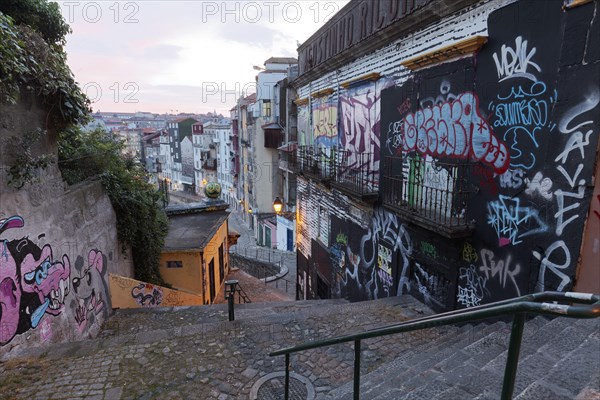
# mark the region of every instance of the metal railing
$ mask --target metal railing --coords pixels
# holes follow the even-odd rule
[[[468,200],[471,190],[468,180],[470,163],[448,163],[431,160],[426,160],[419,156],[402,157],[385,157],[384,161],[382,189],[383,205],[406,217],[416,221],[453,230],[467,229],[470,225],[467,218],[468,206]]]
[[[512,315],[513,319],[510,339],[501,395],[502,400],[512,399],[526,313],[539,314],[573,318],[593,318],[600,317],[600,295],[568,292],[543,292],[460,310],[453,311],[421,318],[359,333],[310,342],[272,352],[270,356],[285,355],[285,399],[289,400],[289,388],[290,354],[306,350],[350,342],[354,341],[354,376],[353,387],[355,400],[360,400],[360,390],[361,341],[365,339],[394,334],[453,324],[474,322],[480,320]],[[586,304],[578,305],[555,304],[555,302]]]
[[[290,157],[289,166],[297,173],[301,173],[319,180],[326,181],[340,189],[345,190],[351,194],[362,196],[376,195],[379,189],[379,176],[378,163],[372,153],[362,152],[353,152],[342,148],[313,146],[299,146],[294,157]]]
[[[250,303],[252,302],[250,298],[247,293],[246,293],[238,282],[237,286],[238,300],[238,304],[246,303]]]

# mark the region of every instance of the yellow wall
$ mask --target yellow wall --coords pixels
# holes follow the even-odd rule
[[[193,293],[204,297],[204,304],[212,304],[215,299],[210,299],[210,275],[208,270],[212,259],[214,262],[215,292],[215,297],[219,295],[220,290],[228,273],[228,250],[227,246],[228,232],[228,225],[227,220],[217,231],[205,248],[203,254],[199,251],[163,251],[160,256],[160,272],[164,280],[174,288]],[[218,250],[221,244],[223,244],[224,275],[221,281],[220,274]],[[183,264],[181,268],[167,268],[168,261],[179,261]]]
[[[163,279],[175,289],[180,289],[200,295],[203,295],[202,278],[202,260],[200,251],[173,251],[169,252],[163,251],[160,256],[160,272]],[[167,261],[182,261],[182,268],[167,268]]]
[[[129,278],[111,274],[109,274],[109,283],[112,308],[136,308],[147,307],[170,306],[179,306],[202,305],[203,301],[202,296],[187,293],[149,284]]]
[[[228,224],[227,222],[222,225],[205,248],[203,256],[204,257],[206,272],[205,270],[206,294],[206,303],[212,303],[215,299],[209,300],[210,295],[209,268],[211,260],[214,260],[215,292],[215,296],[218,296],[223,283],[227,276],[228,272],[228,250],[227,246]],[[221,244],[223,244],[224,275],[222,280],[220,280],[220,275],[218,249]]]

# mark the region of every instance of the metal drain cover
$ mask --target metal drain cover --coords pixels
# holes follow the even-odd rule
[[[281,371],[268,374],[256,381],[253,386],[250,393],[250,400],[280,400],[284,398],[285,382],[285,372]],[[290,372],[290,394],[289,398],[292,400],[315,400],[315,389],[311,382],[303,376]]]

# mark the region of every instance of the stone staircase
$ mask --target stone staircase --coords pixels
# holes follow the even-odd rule
[[[465,399],[492,400],[500,397],[511,327],[511,323],[497,322],[490,325],[482,324],[458,328],[453,335],[448,335],[433,343],[424,344],[417,347],[361,377],[361,399]],[[521,350],[514,395],[515,400],[534,400],[600,399],[600,320],[576,320],[565,318],[549,319],[539,316],[526,322]],[[326,394],[325,399],[352,399],[352,383],[350,382]]]
[[[123,399],[200,399],[204,400],[255,399],[283,399],[284,357],[268,357],[269,352],[306,342],[381,327],[430,314],[431,310],[408,295],[360,303],[331,300],[243,304],[235,306],[236,322],[227,322],[227,304],[207,306],[119,310],[106,322],[98,338],[25,351],[9,362],[0,363],[0,399],[69,398],[118,400]],[[510,323],[497,322],[433,328],[420,331],[365,340],[362,345],[361,399],[499,399],[510,327]],[[597,399],[600,387],[600,321],[560,319],[551,320],[537,316],[526,323],[516,388],[516,399]],[[353,347],[350,343],[302,352],[292,356],[292,399],[352,399]]]

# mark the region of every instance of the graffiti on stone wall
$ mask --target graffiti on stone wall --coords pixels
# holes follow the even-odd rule
[[[1,249],[0,268],[0,345],[10,342],[14,336],[36,328],[44,318],[56,316],[62,313],[65,305],[65,298],[70,292],[69,278],[71,270],[69,258],[64,254],[59,260],[55,259],[50,245],[46,245],[40,248],[26,237],[19,239],[0,242]],[[9,229],[20,228],[24,227],[24,219],[18,215],[0,220],[0,234]]]
[[[372,269],[377,252],[376,251],[378,244],[388,245],[392,252],[399,252],[400,256],[399,264],[402,269],[399,271],[398,278],[397,295],[407,293],[410,288],[410,285],[408,273],[410,264],[409,258],[412,252],[412,241],[405,226],[400,223],[396,215],[386,211],[382,208],[378,208],[374,211],[371,225],[366,234],[362,237],[360,245],[360,256],[366,268]],[[391,288],[384,288],[382,289],[388,293]],[[375,298],[377,298],[377,290],[374,290]],[[371,280],[371,284],[376,284]]]
[[[98,315],[107,312],[103,293],[97,289],[106,285],[106,258],[101,251],[95,250],[91,250],[88,254],[87,261],[81,256],[77,257],[74,267],[74,276],[72,279],[72,283],[74,298],[71,303],[71,307],[75,309],[75,319],[79,327],[82,331],[96,323]],[[105,289],[104,293],[108,292]]]
[[[131,293],[132,298],[136,301],[136,303],[142,307],[152,307],[160,305],[162,302],[163,297],[163,293],[161,288],[147,283],[141,283],[136,286],[132,288]]]
[[[327,147],[332,147],[337,146],[338,142],[337,113],[338,114],[337,106],[330,101],[329,98],[315,99],[312,106],[313,135],[315,144]]]
[[[23,217],[16,216],[0,219],[0,346],[8,343],[16,336],[34,330],[38,330],[40,339],[45,342],[51,340],[53,318],[66,313],[68,319],[72,316],[81,332],[95,321],[96,315],[104,309],[102,297],[106,292],[106,284],[99,275],[106,267],[106,260],[100,251],[93,250],[89,252],[87,265],[83,261],[83,257],[79,256],[73,266],[67,254],[55,255],[51,245],[45,244],[41,248],[28,237],[10,240],[2,239],[1,235],[10,229],[18,229],[26,226]]]

